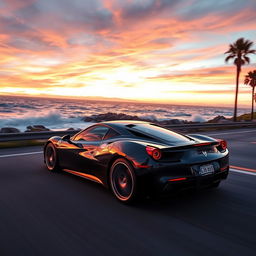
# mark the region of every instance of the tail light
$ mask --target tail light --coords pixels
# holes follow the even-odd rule
[[[150,146],[148,146],[147,145],[146,150],[148,154],[149,155],[155,160],[160,160],[162,156],[162,153],[160,149]]]
[[[218,139],[219,144],[218,147],[219,148],[223,151],[225,151],[227,148],[227,142],[224,140]]]

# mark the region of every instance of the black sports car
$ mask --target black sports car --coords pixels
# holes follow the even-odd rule
[[[53,171],[62,170],[97,182],[111,189],[116,198],[124,202],[130,202],[139,196],[160,193],[165,193],[180,189],[199,188],[206,186],[217,187],[222,179],[226,179],[229,171],[229,153],[227,147],[226,141],[216,139],[202,135],[197,134],[183,135],[151,123],[136,121],[113,121],[94,124],[86,129],[79,132],[71,137],[68,135],[61,137],[56,136],[49,139],[45,145],[44,150],[44,159],[48,170]]]

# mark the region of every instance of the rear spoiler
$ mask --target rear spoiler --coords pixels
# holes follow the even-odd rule
[[[168,150],[174,150],[178,149],[176,150],[183,149],[189,149],[198,147],[213,146],[218,146],[219,144],[219,142],[217,141],[213,141],[209,142],[201,142],[193,144],[188,145],[184,145],[169,147],[165,147],[167,148],[162,149],[163,151]]]

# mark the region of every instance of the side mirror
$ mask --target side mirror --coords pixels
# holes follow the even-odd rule
[[[62,138],[63,141],[65,141],[69,142],[71,137],[68,133],[66,136],[65,134]]]
[[[62,138],[62,140],[68,142],[68,143],[80,148],[83,148],[83,145],[80,143],[75,143],[71,141],[71,137],[68,133],[68,135],[64,135]]]

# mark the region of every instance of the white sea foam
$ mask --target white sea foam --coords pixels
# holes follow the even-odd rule
[[[197,122],[205,122],[206,120],[204,117],[199,114],[193,114],[191,118],[190,117],[190,121]]]
[[[150,120],[151,121],[157,120],[161,119],[156,117],[158,116],[155,115],[141,114],[137,116],[140,117],[142,119]]]
[[[78,117],[74,118],[63,117],[59,112],[55,111],[50,111],[42,113],[43,112],[37,113],[33,111],[27,113],[21,117],[9,118],[5,118],[0,120],[0,127],[14,127],[19,129],[22,131],[26,130],[26,127],[30,125],[43,125],[48,128],[52,129],[67,128],[84,128],[89,125],[85,122],[81,121],[81,118]]]
[[[199,122],[203,122],[212,119],[218,115],[222,115],[226,117],[231,117],[233,113],[233,108],[223,108],[195,106],[184,106],[157,104],[128,103],[95,101],[77,100],[48,99],[1,96],[0,99],[0,127],[15,127],[23,131],[30,125],[43,125],[51,129],[82,128],[83,128],[89,125],[82,121],[82,117],[100,114],[104,114],[109,112],[116,113],[123,113],[129,115],[134,115],[151,120],[159,120],[178,119]],[[239,115],[251,111],[248,109],[239,109],[238,113]]]

